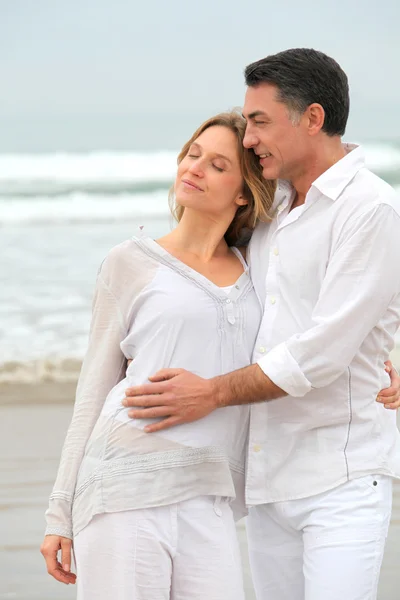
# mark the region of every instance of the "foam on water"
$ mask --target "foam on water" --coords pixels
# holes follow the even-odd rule
[[[67,154],[68,153],[26,155],[22,154],[0,154],[0,195],[51,195],[76,190],[96,191],[107,190],[122,190],[141,184],[172,182],[176,172],[176,162],[177,152],[161,151],[143,153],[111,152],[104,152]],[[379,173],[394,174],[400,167],[400,147],[386,143],[372,143],[363,145],[365,151],[369,168]]]
[[[380,175],[386,174],[389,175],[392,173],[398,173],[400,166],[400,148],[389,144],[365,144],[364,148],[366,155],[366,160],[368,168]]]
[[[174,176],[176,169],[176,152],[135,153],[115,152],[97,152],[84,154],[74,154],[0,155],[0,194],[18,194],[19,189],[26,191],[30,189],[34,192],[37,187],[43,194],[47,185],[49,191],[63,185],[79,188],[83,185],[93,185],[98,187],[102,184],[132,184],[140,182],[170,181]]]
[[[15,224],[36,224],[83,223],[87,222],[94,223],[134,220],[141,218],[157,218],[164,217],[169,213],[168,202],[168,191],[164,189],[146,194],[98,194],[94,195],[78,192],[56,197],[52,196],[40,196],[35,198],[17,197],[9,198],[5,201],[0,199],[0,225]]]

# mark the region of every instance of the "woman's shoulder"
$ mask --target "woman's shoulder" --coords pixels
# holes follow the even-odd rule
[[[144,273],[149,273],[149,268],[154,267],[154,262],[150,265],[150,260],[140,244],[138,238],[131,238],[118,244],[109,250],[100,267],[99,272],[103,278],[107,283],[116,279],[123,280],[127,278],[136,277],[140,276]]]

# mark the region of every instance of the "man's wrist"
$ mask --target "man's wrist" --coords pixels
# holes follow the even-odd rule
[[[217,376],[210,380],[212,387],[212,397],[215,408],[221,408],[227,406],[226,397],[226,386],[224,386],[222,381],[223,377]]]

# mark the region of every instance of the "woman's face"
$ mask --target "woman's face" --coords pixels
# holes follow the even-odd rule
[[[242,196],[243,180],[239,160],[236,135],[225,126],[211,126],[196,138],[178,167],[175,185],[176,202],[183,207],[200,211],[214,218],[228,217],[232,220],[238,207],[248,203]]]

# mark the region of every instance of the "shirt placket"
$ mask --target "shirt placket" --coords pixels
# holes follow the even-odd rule
[[[288,223],[288,209],[290,199],[286,202],[282,202],[277,208],[275,216],[276,220],[276,229],[273,233],[270,240],[268,269],[266,277],[266,298],[264,306],[264,313],[256,346],[253,356],[253,362],[257,361],[270,350],[270,346],[274,323],[277,317],[281,295],[279,288],[280,252],[279,247],[279,234]],[[268,402],[261,405],[252,405],[250,413],[249,440],[249,450],[247,462],[246,495],[248,504],[257,503],[257,490],[260,490],[260,482],[265,482],[264,476],[268,469],[268,457],[265,451],[265,442],[268,438]],[[263,418],[259,419],[261,410]],[[251,495],[248,494],[251,489]]]

